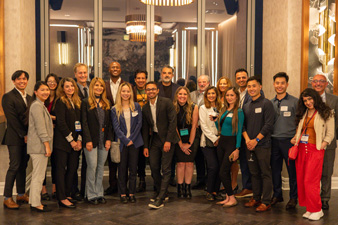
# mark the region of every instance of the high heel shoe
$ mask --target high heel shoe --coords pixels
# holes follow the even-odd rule
[[[73,204],[77,203],[77,200],[76,200],[72,198],[67,198],[69,202],[71,202]]]
[[[51,209],[47,208],[47,206],[43,205],[44,207],[42,209],[38,209],[40,208],[30,206],[31,210],[31,211],[42,212],[51,212]]]
[[[58,205],[59,207],[70,208],[74,209],[75,208],[77,207],[72,203],[71,205],[67,205],[63,203],[60,201],[59,200]]]

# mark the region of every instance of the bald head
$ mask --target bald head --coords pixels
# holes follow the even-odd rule
[[[318,92],[321,96],[324,93],[325,89],[326,88],[328,84],[327,77],[324,75],[322,74],[318,74],[314,76],[312,81],[311,84],[314,90]]]
[[[120,76],[121,72],[121,67],[119,63],[117,62],[112,62],[109,67],[109,72],[110,74],[112,79],[116,79],[117,77],[117,80]]]

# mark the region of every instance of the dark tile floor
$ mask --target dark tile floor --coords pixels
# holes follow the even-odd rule
[[[330,210],[326,211],[324,218],[319,221],[311,222],[302,218],[305,208],[297,206],[297,209],[290,211],[285,211],[285,205],[288,199],[288,192],[284,191],[285,202],[280,203],[265,213],[256,213],[253,208],[245,208],[244,203],[249,199],[240,199],[239,204],[235,207],[225,209],[213,202],[208,202],[204,197],[204,191],[200,190],[194,190],[192,200],[182,200],[176,198],[176,189],[170,186],[170,201],[166,203],[164,208],[157,210],[152,210],[148,208],[149,199],[152,194],[152,183],[149,175],[147,178],[147,192],[136,195],[137,199],[137,203],[133,204],[120,204],[118,195],[112,196],[107,196],[107,204],[101,205],[91,205],[87,203],[78,203],[76,209],[66,209],[62,208],[58,209],[56,201],[44,201],[53,211],[49,213],[43,213],[31,212],[28,204],[22,205],[19,210],[8,210],[3,207],[3,197],[0,197],[0,225],[7,224],[32,224],[36,225],[43,224],[80,224],[84,225],[89,224],[146,224],[150,225],[167,224],[266,224],[278,224],[282,225],[287,224],[338,224],[338,215],[337,211],[338,205],[338,190],[332,190],[333,197],[330,202]]]

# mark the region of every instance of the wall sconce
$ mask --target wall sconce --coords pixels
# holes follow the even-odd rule
[[[57,35],[58,51],[59,64],[62,65],[68,64],[68,43],[66,43],[66,31],[57,31]]]

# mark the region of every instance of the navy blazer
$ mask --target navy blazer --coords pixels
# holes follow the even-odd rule
[[[115,134],[115,140],[116,142],[118,137],[120,140],[120,151],[122,152],[123,148],[130,142],[130,139],[133,143],[135,148],[141,147],[143,144],[143,139],[141,134],[142,120],[142,113],[140,105],[137,103],[133,103],[135,104],[135,108],[134,112],[130,112],[131,121],[130,130],[130,134],[129,138],[126,137],[127,131],[126,123],[123,114],[120,115],[119,120],[117,117],[116,108],[114,107],[112,108],[111,113],[111,117]],[[136,112],[138,114],[134,116],[133,116]]]

